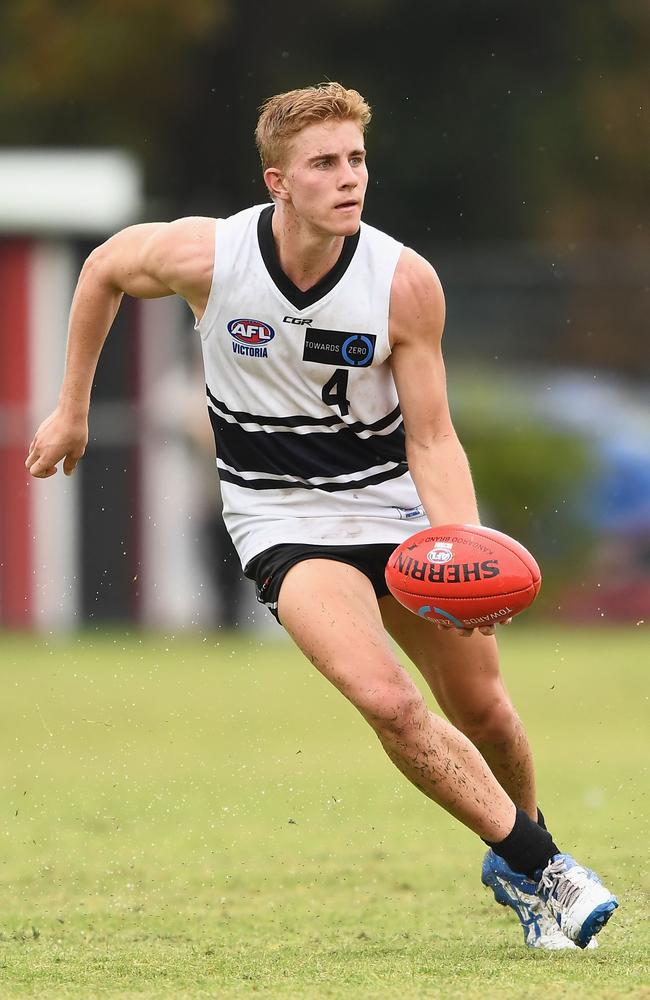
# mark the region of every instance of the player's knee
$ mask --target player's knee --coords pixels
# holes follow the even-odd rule
[[[405,733],[410,728],[419,724],[426,705],[422,696],[411,679],[407,677],[379,681],[365,693],[361,703],[357,706],[370,724],[380,735]]]
[[[508,700],[496,699],[487,702],[480,708],[462,713],[453,720],[455,726],[464,733],[474,744],[479,746],[483,744],[496,745],[510,741],[515,734],[521,727],[520,721],[512,705]]]

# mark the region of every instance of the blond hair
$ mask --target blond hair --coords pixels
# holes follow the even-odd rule
[[[271,97],[260,107],[260,116],[254,133],[263,168],[281,166],[289,141],[307,125],[334,120],[352,120],[364,132],[371,119],[371,109],[362,96],[354,89],[346,89],[338,82],[325,82],[314,86],[294,90]]]

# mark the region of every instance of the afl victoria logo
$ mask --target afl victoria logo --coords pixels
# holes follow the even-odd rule
[[[275,337],[275,331],[269,325],[256,319],[238,318],[230,321],[227,327],[230,334],[239,343],[251,346],[257,345],[258,346],[267,344]]]

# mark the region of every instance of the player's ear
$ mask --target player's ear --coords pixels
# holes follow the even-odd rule
[[[277,168],[270,167],[265,170],[263,176],[266,185],[272,198],[280,200],[288,200],[289,195],[284,182],[284,176],[281,170]]]

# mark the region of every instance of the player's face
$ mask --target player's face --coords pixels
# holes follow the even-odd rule
[[[303,129],[292,141],[283,176],[285,189],[296,213],[313,227],[329,234],[342,236],[354,234],[358,231],[368,179],[363,134],[355,123],[349,120],[310,125]]]

